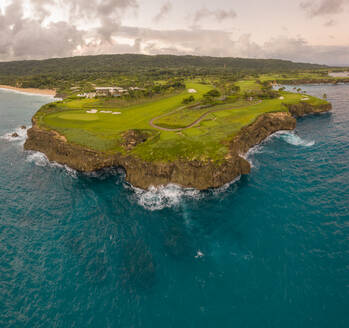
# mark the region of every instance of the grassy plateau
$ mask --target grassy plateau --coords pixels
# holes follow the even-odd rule
[[[180,158],[187,159],[210,159],[219,161],[228,153],[227,142],[237,134],[243,126],[250,124],[262,113],[287,111],[285,104],[294,104],[302,101],[312,104],[326,103],[326,101],[299,93],[280,91],[276,97],[269,99],[258,98],[250,99],[242,95],[247,91],[260,92],[261,85],[251,78],[236,83],[240,90],[237,94],[231,94],[224,97],[219,97],[208,105],[203,102],[204,95],[216,87],[208,83],[203,84],[196,81],[186,81],[186,89],[150,99],[145,98],[139,101],[123,101],[111,98],[83,99],[68,99],[43,106],[35,116],[37,124],[43,128],[56,131],[65,136],[69,142],[81,145],[91,149],[108,153],[128,153],[149,161],[169,161]],[[125,149],[122,145],[124,133],[129,130],[138,130],[146,132],[152,136],[132,149]],[[196,98],[191,104],[184,104],[182,100],[191,95],[189,89],[197,90],[192,95]],[[104,113],[100,111],[112,111],[118,114]],[[87,113],[92,110],[97,113]]]

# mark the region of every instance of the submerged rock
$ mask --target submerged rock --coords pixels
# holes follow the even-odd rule
[[[27,128],[24,124],[23,126],[22,124],[21,129],[25,130]]]

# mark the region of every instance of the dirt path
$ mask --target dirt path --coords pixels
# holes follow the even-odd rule
[[[186,129],[191,128],[197,125],[207,116],[212,113],[220,111],[236,109],[235,107],[224,109],[217,109],[209,111],[203,114],[197,119],[189,125],[181,128],[175,128],[173,129],[169,128],[165,128],[157,125],[153,122],[161,118],[169,115],[181,110],[185,108],[185,106],[183,106],[173,111],[159,116],[152,119],[149,123],[153,128],[161,130],[166,131],[178,132]],[[259,100],[259,101],[253,104],[254,105],[260,104],[263,100]],[[236,107],[239,108],[241,107]]]

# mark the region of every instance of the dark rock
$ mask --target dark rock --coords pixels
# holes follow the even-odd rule
[[[296,118],[301,117],[312,114],[317,114],[330,111],[332,109],[332,105],[330,103],[326,104],[319,105],[315,107],[310,104],[305,102],[300,102],[302,103],[294,104],[289,104],[285,106],[287,106],[290,113]]]
[[[25,127],[27,126],[23,125],[22,124],[21,129],[25,130],[27,128]]]
[[[12,133],[11,137],[16,138],[20,136],[15,132],[13,133]]]
[[[123,137],[122,145],[125,149],[130,150],[140,144],[146,141],[152,135],[152,131],[132,129],[125,132],[122,137]]]

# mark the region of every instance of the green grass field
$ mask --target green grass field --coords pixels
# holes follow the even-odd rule
[[[277,98],[250,103],[244,100],[239,100],[234,103],[218,105],[213,107],[197,109],[184,108],[182,101],[188,94],[187,90],[179,93],[128,106],[111,107],[109,100],[104,108],[102,99],[66,100],[58,103],[54,106],[45,107],[34,116],[40,126],[57,131],[66,137],[68,141],[99,151],[108,152],[127,152],[121,145],[122,134],[130,129],[149,130],[153,131],[153,137],[131,150],[130,153],[148,161],[167,161],[181,158],[190,159],[209,159],[220,160],[227,154],[228,150],[225,142],[237,134],[242,127],[251,123],[260,115],[267,112],[288,111],[284,104],[298,103],[305,95],[286,92],[282,92],[283,99]],[[188,126],[205,113],[209,113],[200,123],[192,127],[179,132],[171,131],[163,131],[152,127],[149,121],[159,117],[154,123],[163,127],[175,128]],[[212,86],[189,81],[186,85],[187,89],[194,89],[198,92],[194,95],[197,100],[202,97],[204,93],[212,89]],[[119,111],[121,115],[115,115],[102,113],[90,114],[86,112],[90,109]],[[256,88],[256,82],[248,80],[239,82],[239,86],[243,89]],[[310,96],[308,102],[314,104],[325,102]]]
[[[239,87],[240,87],[240,91],[243,92],[253,92],[260,91],[262,87],[261,85],[257,83],[255,79],[248,79],[246,80],[241,80],[234,84]]]

